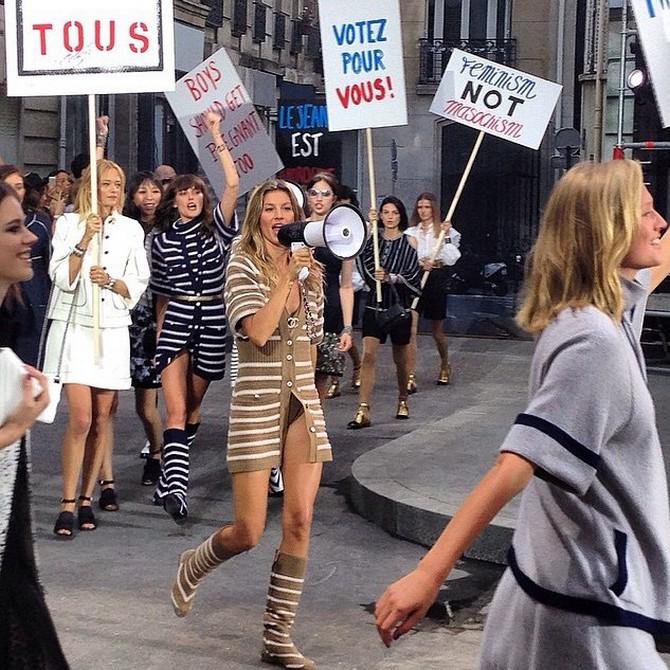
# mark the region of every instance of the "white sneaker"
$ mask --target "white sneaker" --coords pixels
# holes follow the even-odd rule
[[[139,455],[140,459],[146,459],[149,457],[150,453],[150,442],[147,440]]]

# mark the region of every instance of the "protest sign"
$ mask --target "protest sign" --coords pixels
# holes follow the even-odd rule
[[[68,95],[106,93],[150,92],[169,90],[174,87],[174,37],[172,0],[115,0],[109,3],[92,2],[88,0],[70,0],[66,3],[37,2],[29,0],[6,0],[5,7],[8,96]]]
[[[538,149],[562,89],[560,85],[525,73],[460,50],[454,49],[430,109],[435,114],[484,132],[533,149]]]
[[[666,0],[631,0],[638,32],[642,45],[646,63],[655,95],[657,106],[663,127],[670,127],[670,69],[667,65],[670,61],[670,2]]]
[[[256,184],[278,172],[283,166],[270,138],[227,52],[222,48],[179,80],[173,92],[165,93],[168,101],[211,184],[217,194],[223,192],[224,178],[213,139],[208,131],[204,118],[204,112],[215,111],[222,117],[221,133],[235,163],[240,179],[240,194],[244,194]]]
[[[319,0],[319,13],[329,125],[331,131],[407,125],[407,113],[399,0],[376,0],[370,3],[357,0]]]
[[[304,185],[318,172],[328,172],[337,175],[341,174],[342,152],[342,134],[330,132],[328,125],[328,114],[325,97],[316,94],[314,87],[285,82],[280,85],[280,96],[277,113],[276,146],[284,167],[278,176]]]

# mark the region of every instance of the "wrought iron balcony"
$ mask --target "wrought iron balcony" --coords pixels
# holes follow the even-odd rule
[[[447,40],[421,38],[419,42],[419,53],[420,57],[418,85],[437,85],[440,81],[453,49],[456,48],[508,66],[514,67],[516,60],[516,39],[481,39]]]

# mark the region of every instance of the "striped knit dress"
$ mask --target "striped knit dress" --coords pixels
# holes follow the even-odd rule
[[[225,369],[225,343],[227,325],[222,293],[224,284],[225,260],[232,239],[237,232],[237,218],[228,228],[218,205],[214,210],[214,235],[202,235],[202,218],[184,222],[178,219],[168,231],[156,235],[152,246],[150,288],[156,294],[167,296],[169,300],[156,350],[156,366],[159,374],[173,359],[184,348],[190,353],[193,371],[202,378],[212,381],[223,378]],[[203,301],[197,301],[197,296],[203,296]]]
[[[227,328],[223,294],[226,255],[237,230],[237,217],[228,228],[218,205],[213,211],[214,229],[211,235],[203,235],[201,217],[188,221],[177,220],[168,231],[155,235],[152,247],[150,288],[154,294],[167,296],[168,302],[156,349],[155,362],[158,375],[183,349],[190,353],[192,371],[204,379],[211,381],[223,378],[225,370],[225,343]],[[168,428],[163,433],[164,448],[161,474],[154,495],[154,504],[162,505],[178,524],[187,518],[188,511],[187,496],[190,466],[190,448],[193,443],[199,424],[186,424],[185,428]]]
[[[290,316],[285,310],[276,330],[263,347],[256,346],[240,332],[241,319],[252,315],[266,304],[270,298],[271,287],[265,283],[251,257],[233,249],[228,266],[225,290],[225,299],[228,317],[234,331],[239,352],[239,373],[231,398],[227,460],[230,473],[269,469],[282,464],[285,437],[293,397],[302,406],[310,439],[309,453],[305,455],[305,462],[332,461],[332,454],[325,426],[325,422],[314,380],[314,368],[312,360],[312,345],[316,345],[323,337],[323,294],[305,290],[299,311]]]

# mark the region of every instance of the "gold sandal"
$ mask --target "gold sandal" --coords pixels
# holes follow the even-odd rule
[[[347,424],[347,428],[352,429],[357,429],[369,427],[371,424],[369,403],[360,403],[354,419]]]

